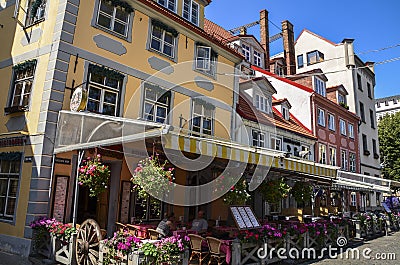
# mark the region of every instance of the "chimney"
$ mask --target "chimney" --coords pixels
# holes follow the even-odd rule
[[[270,52],[269,41],[269,31],[268,16],[268,12],[267,10],[264,10],[260,11],[260,22],[259,20],[260,27],[260,34],[261,44],[265,51],[264,63],[265,67],[265,68],[268,72],[270,68],[269,65]]]
[[[240,28],[240,35],[247,35],[247,28],[243,26],[243,27]]]
[[[286,20],[282,22],[282,27],[284,55],[286,62],[286,74],[289,75],[294,75],[296,72],[295,50],[294,41],[294,36],[293,25],[287,20]]]
[[[374,74],[374,70],[375,62],[368,61],[364,63],[366,64],[364,65],[368,66],[368,67]]]
[[[355,67],[355,58],[353,45],[354,39],[345,39],[341,42],[344,44],[345,60],[346,67],[350,69],[351,67]]]

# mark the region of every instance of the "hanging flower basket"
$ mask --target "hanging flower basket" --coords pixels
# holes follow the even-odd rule
[[[265,200],[269,203],[275,203],[286,197],[288,195],[290,188],[286,183],[283,178],[278,178],[280,179],[264,181],[259,187],[258,189]]]
[[[168,161],[160,162],[158,154],[154,155],[156,156],[152,156],[140,161],[134,171],[131,181],[133,184],[133,188],[137,193],[138,197],[145,199],[150,195],[157,198],[168,197],[169,193],[172,189],[174,184],[173,182],[175,178],[174,179],[173,172],[174,168],[166,168]]]
[[[294,198],[297,203],[303,203],[311,200],[312,192],[312,186],[304,182],[301,182],[297,181],[291,190],[291,194],[292,194]]]
[[[109,180],[111,173],[108,166],[102,164],[101,160],[101,156],[99,154],[93,158],[89,157],[85,160],[81,161],[83,162],[79,169],[79,173],[78,180],[79,185],[85,186],[89,188],[89,196],[94,197],[98,196],[98,195],[106,190]]]
[[[224,193],[223,199],[224,203],[228,205],[244,205],[246,202],[250,197],[250,195],[247,190],[247,186],[248,186],[245,178],[241,177],[239,181],[233,186],[231,188],[225,195]]]

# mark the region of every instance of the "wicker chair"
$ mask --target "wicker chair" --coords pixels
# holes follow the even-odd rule
[[[202,250],[202,242],[206,239],[196,234],[188,234],[188,236],[190,239],[191,254],[190,258],[189,263],[195,258],[199,260],[199,264],[201,265],[204,259],[208,256],[209,252],[210,251],[206,251]]]
[[[132,225],[130,224],[126,224],[126,228],[127,228],[130,234],[136,237],[138,237],[138,229]],[[143,237],[142,239],[144,239]]]
[[[147,229],[148,235],[149,235],[149,239],[154,240],[155,240],[159,239],[161,234],[157,231],[154,229]]]
[[[115,223],[116,231],[118,231],[122,232],[127,229],[126,225],[118,222]]]
[[[219,265],[223,264],[225,262],[226,264],[226,254],[221,252],[220,248],[222,243],[222,241],[216,238],[212,237],[206,237],[207,242],[209,247],[210,253],[210,259],[208,264],[211,264],[213,260],[217,261]]]

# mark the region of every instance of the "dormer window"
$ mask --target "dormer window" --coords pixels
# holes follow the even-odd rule
[[[242,44],[242,53],[246,60],[246,61],[250,62],[250,47],[244,44]]]
[[[255,100],[255,105],[257,109],[267,113],[270,113],[271,111],[271,99],[260,95],[256,95]]]
[[[282,115],[285,120],[289,120],[290,117],[289,110],[287,107],[283,106],[282,107]]]
[[[324,61],[324,54],[318,51],[313,51],[308,53],[307,54],[307,65],[310,65]]]
[[[339,93],[338,94],[338,103],[341,104],[346,104],[346,98],[343,94]]]
[[[262,67],[261,53],[255,50],[253,51],[254,59],[254,65],[259,66],[257,67]]]
[[[317,77],[314,77],[314,88],[315,92],[325,97],[326,97],[326,86],[325,82]]]

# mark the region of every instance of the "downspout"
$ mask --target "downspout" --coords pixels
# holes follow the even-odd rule
[[[233,99],[231,115],[231,141],[233,141],[237,142],[238,140],[237,134],[238,130],[237,125],[236,104],[238,103],[239,91],[239,84],[240,64],[235,64],[234,70],[234,74],[233,93]]]

